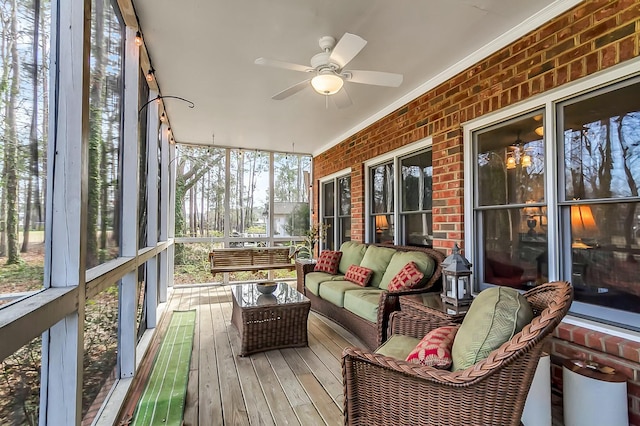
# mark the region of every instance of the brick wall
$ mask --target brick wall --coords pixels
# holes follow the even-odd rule
[[[364,161],[429,136],[433,137],[433,210],[434,246],[446,252],[456,242],[463,243],[463,157],[461,123],[500,109],[633,58],[640,55],[640,0],[594,1],[584,2],[495,53],[314,158],[313,177],[317,179],[348,167],[352,167],[352,240],[364,241]],[[589,330],[562,325],[553,343],[555,361],[568,356],[603,358],[628,367],[630,416],[632,425],[640,426],[640,369],[635,342],[614,342],[613,336],[602,335],[600,345],[590,346],[581,340],[582,335],[593,336]],[[630,350],[637,358],[622,356]]]

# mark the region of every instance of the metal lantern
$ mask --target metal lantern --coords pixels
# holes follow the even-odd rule
[[[443,286],[441,296],[443,302],[458,306],[471,304],[473,300],[471,289],[471,269],[472,264],[460,254],[460,249],[456,242],[452,250],[452,254],[445,259],[442,264],[443,270],[442,274],[443,280]]]

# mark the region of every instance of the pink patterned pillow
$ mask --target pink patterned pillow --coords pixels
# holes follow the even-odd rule
[[[460,326],[443,326],[430,331],[418,344],[412,352],[407,356],[406,361],[413,363],[434,367],[440,369],[449,369],[452,364],[452,358],[451,351],[454,339],[459,327]]]
[[[325,272],[331,274],[337,274],[339,263],[343,252],[335,251],[325,250],[321,252],[313,271],[320,272]]]
[[[406,289],[411,289],[415,288],[421,282],[424,277],[424,275],[418,268],[414,262],[409,262],[393,277],[388,286],[388,291],[396,291]]]
[[[371,269],[353,264],[350,265],[345,274],[345,280],[352,282],[360,286],[365,287],[367,286],[372,276],[373,272]]]

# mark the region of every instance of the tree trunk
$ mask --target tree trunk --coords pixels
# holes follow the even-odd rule
[[[48,128],[49,122],[48,99],[48,57],[47,55],[49,44],[46,31],[40,36],[41,44],[41,51],[43,52],[42,63],[42,100],[43,98],[41,134],[43,142],[41,148],[42,150],[40,160],[43,163],[38,165],[37,184],[35,188],[34,203],[34,208],[37,220],[39,230],[44,229],[44,212],[43,201],[46,197],[46,172],[40,178],[40,167],[46,171],[47,169],[47,154]],[[45,13],[40,13],[40,25],[43,29],[45,25]]]
[[[12,42],[10,48],[12,62],[11,67],[12,76],[9,97],[8,109],[6,117],[5,160],[6,182],[6,216],[7,238],[7,264],[16,264],[20,262],[18,247],[18,221],[17,198],[18,185],[17,178],[17,146],[16,109],[18,104],[19,86],[19,77],[20,67],[17,46],[18,31],[17,30],[17,7],[16,0],[12,0],[11,31],[11,38]]]
[[[34,194],[34,186],[37,187],[38,183],[38,139],[37,135],[38,123],[38,110],[37,106],[38,90],[38,78],[39,60],[38,60],[40,9],[40,0],[34,0],[34,24],[32,50],[33,64],[32,90],[33,109],[30,130],[30,139],[29,151],[30,155],[29,162],[29,173],[26,192],[26,201],[24,214],[23,233],[23,241],[21,249],[21,253],[26,253],[29,245],[29,234],[32,216],[32,206]]]
[[[95,64],[91,74],[90,100],[88,172],[89,177],[88,192],[87,233],[87,248],[86,265],[88,269],[98,264],[98,218],[100,206],[101,185],[103,184],[100,179],[100,163],[103,143],[102,138],[102,115],[103,111],[102,92],[104,78],[105,58],[103,45],[104,41],[104,0],[97,0],[95,10],[95,38],[92,44],[92,48]]]
[[[0,82],[0,100],[3,104],[5,121],[8,114],[8,100],[9,94],[8,90],[9,68],[10,62],[8,52],[8,38],[7,36],[8,26],[3,20],[1,30],[1,37],[0,51],[2,55],[2,74]],[[0,174],[1,183],[0,186],[0,256],[5,257],[7,253],[6,218],[6,166],[3,164]],[[3,152],[5,143],[3,137]]]

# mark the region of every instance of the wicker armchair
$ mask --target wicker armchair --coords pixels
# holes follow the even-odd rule
[[[552,332],[566,314],[572,301],[572,288],[568,282],[554,282],[539,286],[525,293],[535,315],[534,319],[510,340],[494,351],[487,358],[464,370],[453,372],[426,367],[355,348],[346,348],[343,352],[342,367],[345,398],[344,403],[344,422],[348,425],[519,425],[526,399],[546,337]],[[401,334],[421,338],[430,330],[443,325],[441,319],[432,325],[428,316],[416,316],[401,312],[394,312],[391,317],[388,334]]]

